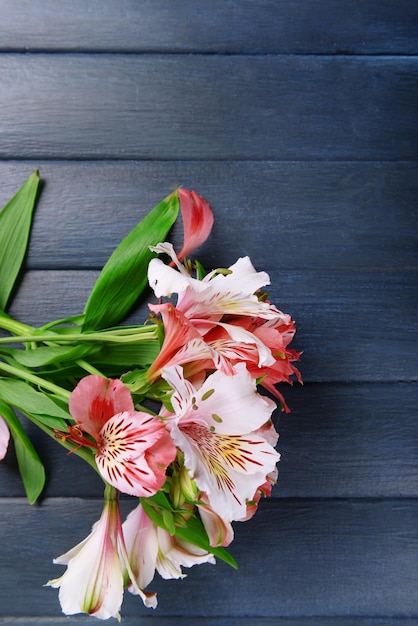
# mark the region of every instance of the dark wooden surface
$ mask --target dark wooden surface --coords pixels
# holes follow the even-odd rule
[[[128,595],[122,608],[125,626],[173,625],[222,626],[411,626],[418,623],[418,412],[417,408],[418,246],[418,96],[418,4],[409,0],[297,1],[76,0],[70,3],[0,0],[0,206],[4,204],[34,168],[39,168],[44,184],[34,223],[26,271],[10,312],[33,325],[81,311],[99,270],[116,244],[154,204],[179,184],[194,188],[211,202],[216,218],[213,234],[199,255],[205,265],[228,265],[244,253],[271,275],[271,300],[297,320],[296,348],[304,351],[301,368],[306,385],[282,389],[293,412],[278,417],[282,458],[278,485],[252,521],[235,525],[236,538],[231,550],[240,565],[237,573],[221,563],[192,569],[185,581],[155,581],[160,607],[152,613]],[[0,625],[97,624],[91,617],[61,618],[56,591],[41,586],[59,571],[51,560],[83,538],[101,512],[101,484],[89,469],[28,426],[50,474],[42,505],[30,507],[24,498],[12,449],[0,466]],[[146,311],[141,306],[131,317],[141,321]]]

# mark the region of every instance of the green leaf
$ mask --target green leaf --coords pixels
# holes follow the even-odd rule
[[[97,353],[100,349],[100,345],[93,346],[81,344],[77,346],[62,346],[40,347],[33,349],[21,350],[23,349],[12,349],[8,350],[8,354],[14,358],[18,363],[31,368],[61,363],[69,361],[71,362],[84,357],[93,353]]]
[[[0,401],[0,413],[7,422],[14,441],[15,450],[19,468],[22,479],[28,500],[32,504],[35,502],[41,493],[45,484],[45,469],[37,453],[14,412],[10,406]]]
[[[9,405],[13,406],[29,417],[30,419],[32,416],[48,427],[53,429],[64,430],[68,429],[66,420],[70,419],[70,415],[56,404],[49,396],[42,392],[38,392],[25,382],[19,381],[9,378],[0,378],[0,399]]]
[[[100,329],[117,324],[126,316],[147,284],[147,270],[149,262],[155,254],[150,251],[149,247],[165,240],[167,234],[177,217],[179,208],[178,193],[174,192],[157,205],[125,238],[114,251],[103,268],[94,286],[86,305],[84,321],[82,328],[83,332]]]
[[[115,365],[128,366],[131,368],[137,366],[149,366],[155,359],[158,355],[160,347],[158,341],[150,339],[151,340],[139,341],[135,344],[104,344],[100,351],[93,355],[89,360],[93,363],[98,364],[103,363],[107,363]]]
[[[39,174],[36,169],[29,177],[21,188],[5,206],[0,213],[0,309],[5,310],[23,262],[28,244],[33,212],[39,183]]]

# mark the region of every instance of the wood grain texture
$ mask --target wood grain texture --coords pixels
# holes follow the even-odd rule
[[[225,0],[177,0],[173,2],[169,0],[114,0],[103,2],[96,0],[74,0],[69,4],[43,0],[34,3],[29,0],[0,0],[0,50],[44,50],[157,52],[270,53],[413,53],[416,49],[417,4],[412,0],[402,0],[383,2],[376,0],[356,0],[346,3],[317,0],[314,5],[308,0],[277,1]]]
[[[108,0],[40,1],[0,0],[0,207],[11,197],[33,169],[39,167],[44,181],[23,280],[10,312],[34,325],[81,311],[99,270],[117,243],[152,206],[179,184],[194,188],[211,202],[216,218],[213,234],[197,255],[207,267],[231,264],[239,256],[248,254],[257,268],[271,273],[270,299],[297,320],[296,348],[305,351],[300,365],[306,385],[281,388],[293,412],[277,416],[281,457],[279,483],[251,522],[235,525],[236,539],[230,549],[239,562],[238,573],[221,563],[192,569],[184,582],[155,580],[160,606],[154,613],[143,608],[139,600],[127,594],[123,609],[124,626],[413,626],[418,623],[418,499],[417,400],[418,220],[416,211],[418,142],[418,4],[413,0],[259,0]],[[0,626],[36,626],[98,624],[94,617],[62,617],[56,591],[41,586],[63,570],[51,560],[85,537],[102,509],[102,481],[75,458],[28,425],[28,429],[47,465],[48,481],[42,504],[30,507],[25,500],[12,448],[0,468]],[[147,312],[144,302],[129,319],[142,322]],[[133,506],[134,499],[122,497],[124,514]],[[182,236],[178,225],[171,236],[178,247]]]
[[[389,621],[386,617],[324,617],[318,615],[307,617],[218,617],[198,617],[194,616],[189,618],[179,617],[159,617],[154,615],[153,617],[124,617],[122,623],[126,626],[254,626],[255,620],[258,626],[312,626],[313,623],[317,626],[416,626],[416,618],[390,617]],[[98,622],[95,618],[83,615],[78,617],[0,617],[0,625],[5,626],[92,626]]]
[[[240,565],[236,572],[223,563],[193,567],[185,581],[163,581],[157,578],[150,588],[159,592],[159,606],[155,615],[160,617],[181,616],[186,620],[195,617],[284,617],[331,616],[418,617],[418,603],[415,591],[418,581],[418,562],[416,558],[418,549],[417,504],[415,500],[387,500],[383,501],[339,500],[271,501],[263,503],[254,519],[244,524],[235,524],[235,539],[232,552]],[[0,615],[7,615],[7,606],[15,606],[14,616],[36,615],[53,616],[60,613],[55,590],[41,587],[50,577],[59,575],[63,568],[52,564],[51,559],[84,538],[101,512],[101,500],[59,499],[48,500],[40,507],[29,507],[24,501],[1,499],[0,527],[2,557],[0,565],[1,599],[8,598],[7,605],[0,604]],[[138,598],[126,594],[123,610],[126,625],[130,617],[151,616]],[[133,506],[123,501],[124,512]],[[19,550],[15,542],[19,536]]]
[[[43,185],[34,221],[27,263],[28,269],[89,269],[102,267],[116,245],[157,202],[179,185],[195,189],[209,201],[215,214],[215,224],[208,243],[196,254],[204,254],[210,262],[230,264],[241,255],[248,254],[261,266],[271,259],[278,268],[307,269],[380,269],[418,267],[418,214],[416,210],[416,198],[418,194],[418,165],[414,162],[377,163],[327,162],[160,162],[67,162],[0,162],[0,206],[4,205],[35,167],[39,168]],[[181,245],[181,226],[177,223],[170,236],[176,247]]]
[[[358,272],[352,273],[341,271],[295,271],[277,267],[272,259],[262,264],[262,249],[258,256],[254,254],[256,266],[269,272],[272,284],[269,290],[271,301],[296,320],[297,331],[293,347],[304,352],[300,367],[305,382],[354,381],[390,381],[394,382],[416,380],[418,376],[418,366],[415,343],[416,331],[416,312],[418,297],[417,271]],[[36,327],[61,318],[81,314],[98,274],[98,271],[41,271],[33,270],[25,275],[10,309],[11,316]],[[127,319],[127,323],[143,323],[148,317],[147,301],[153,301],[149,293],[148,299]],[[222,265],[218,256],[215,264],[207,267],[218,267]]]
[[[418,155],[418,124],[416,116],[418,93],[418,58],[412,57],[221,56],[125,55],[8,54],[0,56],[1,97],[0,102],[0,158],[47,158],[200,159],[325,160],[329,159],[370,160],[399,160],[416,159]]]
[[[273,498],[393,498],[418,497],[418,422],[411,417],[416,415],[416,384],[307,384],[302,388],[298,385],[290,388],[283,384],[281,389],[291,409],[291,414],[276,415],[280,437],[277,448],[282,454],[279,466],[279,480],[273,491]],[[101,479],[76,455],[68,456],[63,448],[52,443],[47,436],[23,420],[30,436],[47,469],[48,481],[44,497],[100,497],[103,489]],[[12,447],[1,465],[0,497],[23,497],[24,493]]]

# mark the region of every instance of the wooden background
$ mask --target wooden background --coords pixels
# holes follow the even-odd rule
[[[296,319],[298,330],[294,347],[304,351],[301,368],[306,385],[282,388],[293,413],[280,416],[280,479],[271,499],[262,503],[253,521],[235,525],[236,539],[230,549],[240,565],[237,573],[222,563],[192,568],[186,581],[155,581],[160,607],[147,611],[139,600],[126,593],[122,614],[124,626],[253,626],[381,626],[418,624],[418,512],[417,311],[418,3],[414,0],[151,0],[0,0],[0,207],[9,199],[33,169],[39,168],[44,182],[22,284],[10,313],[34,325],[81,311],[99,270],[116,244],[152,206],[179,184],[195,189],[211,203],[216,217],[213,234],[198,256],[206,266],[226,266],[245,253],[272,277],[271,300]],[[90,617],[61,618],[56,590],[41,586],[61,571],[51,560],[85,537],[101,512],[101,483],[86,466],[35,431],[32,436],[50,474],[42,504],[31,507],[25,500],[12,450],[0,467],[0,625],[69,625],[98,623]],[[143,320],[143,308],[131,319]]]

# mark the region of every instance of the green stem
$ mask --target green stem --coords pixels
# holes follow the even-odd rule
[[[97,342],[104,343],[134,343],[151,339],[157,339],[157,334],[155,329],[138,329],[138,331],[121,334],[114,331],[113,332],[81,333],[75,333],[62,335],[53,333],[22,335],[17,336],[20,343],[44,343],[63,344],[76,342],[79,343],[93,343]],[[0,339],[0,344],[5,344],[16,343],[16,337],[5,337]]]
[[[27,325],[22,323],[15,320],[4,312],[0,310],[0,328],[14,334],[18,336],[23,335],[27,335],[34,331],[33,327]],[[14,341],[17,340],[13,337]]]
[[[0,370],[24,380],[49,391],[56,395],[57,395],[68,401],[71,394],[69,391],[50,382],[27,371],[13,366],[4,362],[0,362]]]
[[[118,501],[119,495],[119,491],[111,485],[110,484],[106,482],[105,484],[104,497],[105,502],[113,502]]]
[[[92,365],[84,360],[79,358],[76,362],[76,364],[82,369],[83,369],[90,374],[97,375],[106,378],[101,372]]]

